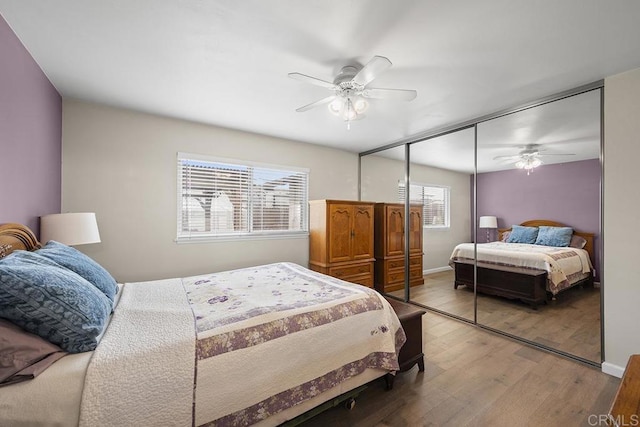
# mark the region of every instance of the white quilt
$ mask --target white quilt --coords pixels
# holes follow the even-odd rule
[[[104,337],[94,352],[86,374],[80,413],[80,426],[174,425],[191,426],[194,376],[195,369],[193,317],[179,278],[160,281],[125,284],[119,302]]]
[[[95,352],[87,372],[80,417],[80,425],[247,425],[262,421],[287,408],[309,399],[371,368],[397,371],[397,352],[404,341],[404,335],[397,317],[387,302],[375,291],[313,272],[294,264],[280,263],[183,279],[126,284],[120,302],[105,336]]]

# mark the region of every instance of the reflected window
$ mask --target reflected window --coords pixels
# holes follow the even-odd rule
[[[428,228],[449,228],[450,224],[450,187],[442,186],[414,183],[410,185],[410,204],[419,204],[423,206],[423,227]],[[405,187],[404,182],[399,181],[398,186],[398,193],[400,202],[404,203],[405,199]]]

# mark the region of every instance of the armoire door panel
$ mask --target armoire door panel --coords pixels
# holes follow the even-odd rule
[[[396,256],[404,255],[404,213],[403,209],[395,206],[386,206],[387,211],[386,218],[387,223],[386,224],[386,252],[385,256],[389,257]]]
[[[422,207],[413,208],[413,206],[410,211],[410,226],[409,239],[410,253],[422,253],[423,244],[422,240],[423,236]]]
[[[352,231],[351,225],[353,208],[348,205],[329,205],[329,212],[330,219],[329,224],[329,238],[328,243],[329,257],[328,261],[332,263],[344,261],[348,261],[352,259],[351,251]]]
[[[352,244],[352,254],[354,260],[365,259],[370,259],[374,257],[373,250],[373,221],[374,213],[373,206],[354,206],[353,223],[351,240]]]

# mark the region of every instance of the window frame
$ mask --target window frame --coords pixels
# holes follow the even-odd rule
[[[248,240],[305,238],[309,236],[309,185],[310,169],[305,168],[228,158],[184,152],[178,152],[176,162],[176,181],[177,185],[176,198],[177,213],[176,222],[176,243],[191,243]],[[182,184],[184,161],[190,161],[215,164],[224,164],[246,168],[252,171],[261,169],[275,171],[279,170],[291,173],[304,174],[305,178],[303,187],[300,193],[301,199],[301,217],[299,230],[253,230],[255,200],[253,200],[255,175],[251,172],[247,192],[247,231],[237,231],[222,233],[215,233],[203,234],[199,231],[194,235],[182,230],[183,208],[183,200],[184,194]]]
[[[410,187],[421,187],[422,196],[421,197],[422,201],[414,200],[410,200],[411,204],[415,204],[422,203],[423,227],[424,229],[435,230],[447,230],[451,228],[450,218],[451,204],[451,188],[450,186],[435,184],[428,184],[417,182],[409,182]],[[424,188],[435,188],[444,190],[444,224],[440,225],[426,224],[427,217],[426,210],[426,206],[424,202]],[[398,190],[400,202],[404,203],[406,191],[401,195],[401,190],[404,186],[404,182],[400,180],[398,182]],[[410,191],[410,199],[415,192]]]

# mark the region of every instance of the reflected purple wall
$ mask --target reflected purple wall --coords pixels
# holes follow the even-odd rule
[[[62,122],[62,100],[60,95],[8,25],[0,15],[0,172],[2,176],[0,186],[0,223],[13,222],[23,223],[39,234],[39,216],[52,213],[59,213],[61,208],[61,144]]]
[[[601,173],[599,159],[541,166],[528,176],[524,170],[511,170],[477,174],[477,202],[478,216],[493,215],[498,218],[498,228],[507,228],[514,224],[519,224],[526,220],[539,219],[548,219],[572,226],[576,230],[595,234],[595,247],[596,263],[599,263],[600,203],[600,185]],[[486,230],[478,230],[478,242],[484,242],[486,238]]]

